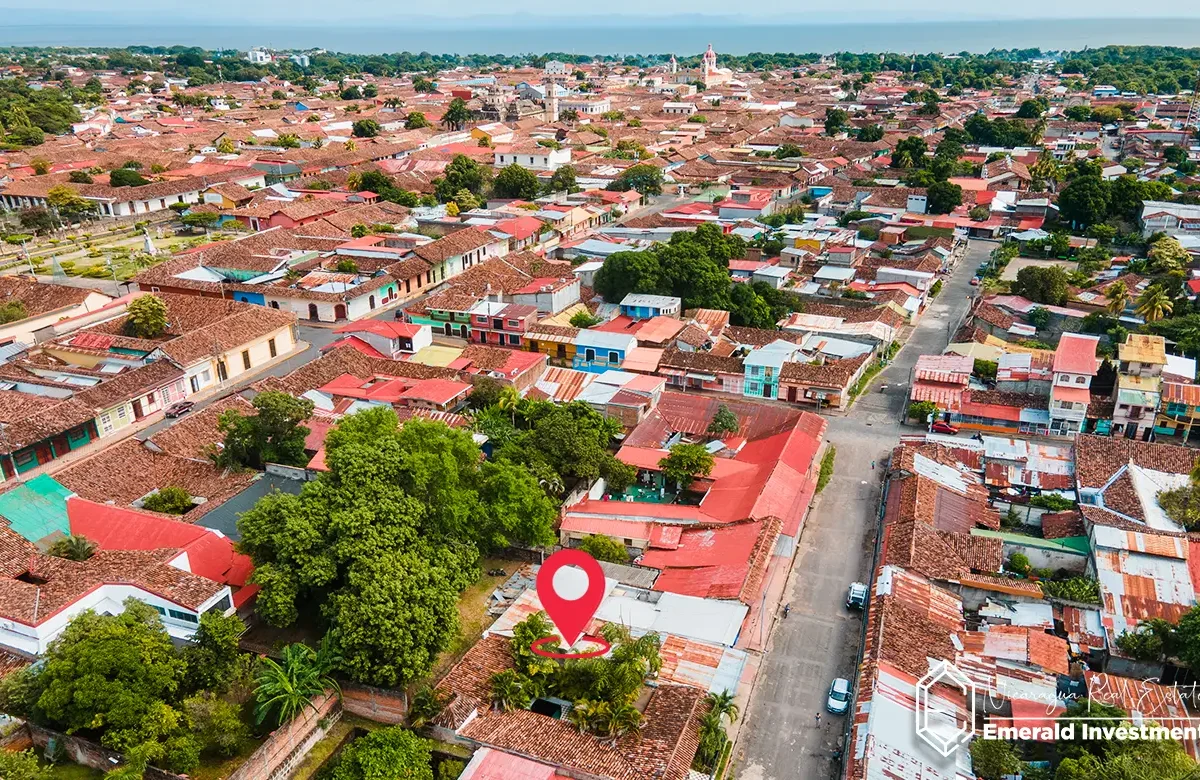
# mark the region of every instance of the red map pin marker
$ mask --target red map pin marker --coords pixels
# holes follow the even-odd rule
[[[541,566],[536,581],[538,598],[569,647],[575,644],[601,604],[606,591],[605,577],[602,569],[591,555],[579,549],[563,549],[549,557]],[[575,598],[565,598],[555,590],[555,574],[564,567],[579,567],[587,576],[587,586],[582,595]]]

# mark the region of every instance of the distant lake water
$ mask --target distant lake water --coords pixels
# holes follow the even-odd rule
[[[260,26],[253,24],[218,26],[170,24],[104,25],[0,25],[0,45],[74,46],[183,45],[244,50],[257,46],[280,48],[319,48],[352,53],[428,52],[439,53],[516,53],[558,51],[585,54],[677,53],[684,55],[701,52],[711,42],[719,53],[744,54],[751,52],[832,52],[841,51],[946,52],[985,52],[994,48],[1041,48],[1045,50],[1070,50],[1114,44],[1200,46],[1200,19],[1114,19],[865,23],[810,25],[784,19],[778,25],[718,26],[637,26],[486,29],[417,29],[384,23],[368,27],[340,26]]]

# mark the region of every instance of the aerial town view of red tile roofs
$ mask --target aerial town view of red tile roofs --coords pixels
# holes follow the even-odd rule
[[[1200,752],[1193,686],[1200,674],[1200,269],[1200,50],[1126,47],[949,55],[726,55],[714,50],[633,56],[346,55],[299,49],[140,48],[0,50],[0,771],[6,780],[555,780],[966,780],[1196,777]],[[602,599],[577,644],[567,646],[538,595],[537,571],[559,549],[586,550],[603,568]],[[1079,726],[1099,720],[1152,735],[1085,738]],[[533,653],[533,644],[589,655],[566,660]]]

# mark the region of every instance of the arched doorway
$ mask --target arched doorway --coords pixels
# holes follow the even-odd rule
[[[315,303],[310,303],[308,306],[308,318],[313,321],[317,321],[319,319],[318,308]]]
[[[373,310],[376,306],[375,296],[370,294],[369,299],[369,308]]]
[[[346,308],[344,304],[337,304],[335,307],[335,319],[346,319]]]
[[[278,310],[280,308],[279,303],[278,301],[271,301],[269,304],[271,308]]]

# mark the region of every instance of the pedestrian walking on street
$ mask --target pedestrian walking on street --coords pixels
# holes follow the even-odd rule
[[[818,726],[819,727],[822,715],[819,711],[815,716],[815,720],[816,726]]]
[[[873,459],[871,462],[871,469],[874,470],[875,468],[875,462]]]

